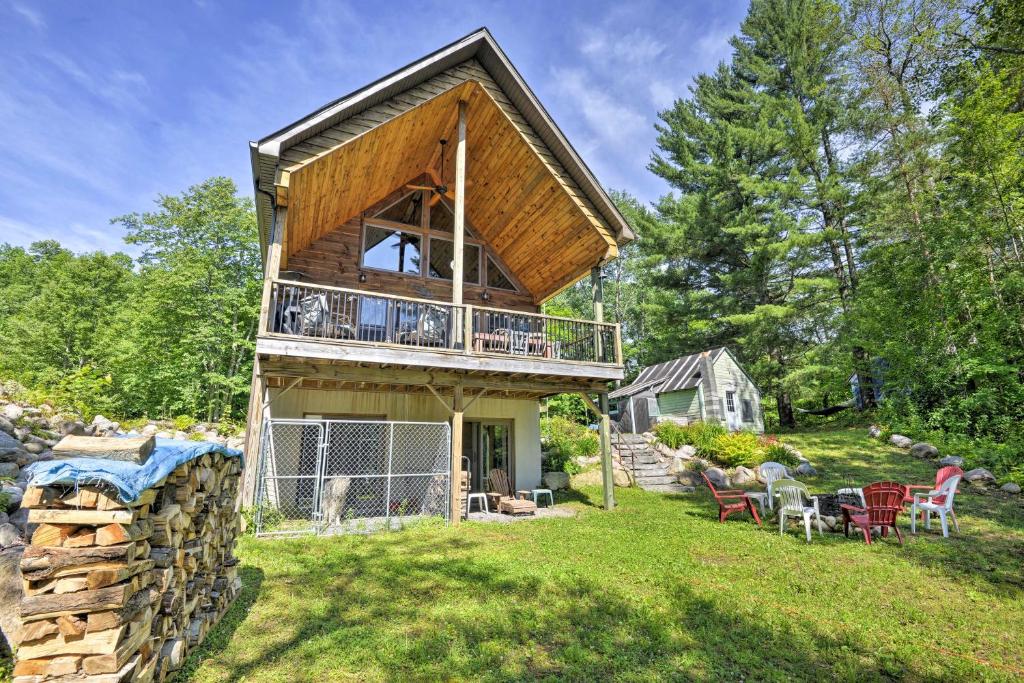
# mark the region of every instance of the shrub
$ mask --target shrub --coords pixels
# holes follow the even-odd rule
[[[766,444],[763,447],[763,455],[758,464],[768,461],[777,462],[784,465],[791,466],[797,466],[799,462],[795,455],[784,445],[780,442]]]
[[[255,506],[243,508],[241,512],[246,524],[246,535],[254,535],[256,531],[256,514],[258,510],[262,509],[262,532],[272,531],[279,527],[284,521],[284,515],[279,509],[264,502],[261,506]]]
[[[699,456],[715,460],[716,443],[719,438],[729,434],[728,430],[723,426],[717,423],[707,422],[695,422],[685,427],[687,438],[687,443],[694,446]]]
[[[188,415],[180,415],[174,418],[173,423],[176,430],[181,431],[187,431],[197,423],[196,419]]]
[[[736,432],[720,435],[714,439],[713,446],[714,452],[713,457],[718,463],[728,467],[744,466],[749,467],[755,467],[765,460],[764,456],[765,452],[756,435],[750,432]]]
[[[657,440],[669,448],[676,449],[688,443],[685,429],[682,425],[669,421],[657,423],[654,429],[654,433]]]
[[[561,471],[572,474],[580,472],[579,465],[572,459],[578,457],[592,457],[599,452],[599,437],[587,428],[564,417],[557,416],[541,419],[541,435],[549,453],[548,471]]]

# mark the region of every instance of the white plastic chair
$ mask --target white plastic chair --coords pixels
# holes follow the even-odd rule
[[[862,488],[841,488],[836,492],[841,495],[856,495],[859,499],[862,507],[866,507],[866,503]]]
[[[930,529],[931,514],[937,514],[940,519],[943,536],[949,538],[947,515],[952,517],[956,531],[959,533],[959,526],[955,516],[952,512],[954,498],[961,476],[954,475],[944,481],[940,488],[926,493],[915,493],[911,514],[911,531],[916,535],[916,523],[919,510],[924,517],[925,529]],[[921,501],[923,497],[927,497],[927,501]]]
[[[807,542],[811,542],[811,529],[810,524],[812,516],[816,518],[819,535],[823,535],[823,526],[820,516],[818,500],[816,496],[810,496],[806,486],[801,482],[790,479],[781,479],[775,481],[773,485],[773,492],[780,497],[780,504],[778,512],[780,524],[780,535],[784,534],[786,517],[789,515],[802,517],[806,532]],[[806,505],[808,501],[812,505]]]
[[[785,479],[789,476],[786,467],[779,463],[771,461],[766,461],[760,465],[759,469],[761,477],[765,480],[767,492],[748,492],[747,495],[751,498],[758,501],[763,516],[765,513],[766,502],[769,510],[774,510],[773,498],[773,483],[781,479]]]

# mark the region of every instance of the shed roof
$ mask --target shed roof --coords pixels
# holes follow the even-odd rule
[[[723,352],[728,352],[724,346],[705,351],[688,355],[645,368],[631,384],[617,389],[609,394],[609,398],[617,398],[634,395],[650,386],[657,394],[695,388],[702,382],[700,356],[708,354],[713,364]]]

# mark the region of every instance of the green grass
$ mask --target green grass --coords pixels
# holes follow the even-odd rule
[[[963,533],[944,541],[937,533],[910,538],[903,548],[893,540],[870,545],[832,533],[807,545],[795,527],[782,537],[772,524],[760,530],[748,518],[717,524],[713,500],[707,494],[673,497],[619,489],[617,510],[608,514],[596,508],[601,492],[592,489],[561,503],[578,506],[580,517],[505,525],[464,523],[458,530],[426,527],[375,536],[265,541],[245,538],[240,545],[245,587],[241,598],[188,664],[181,678],[198,681],[301,681],[487,679],[644,680],[979,679],[1002,680],[1024,676],[1024,511],[1019,498],[967,492],[957,502]],[[834,490],[851,477],[861,483],[886,478],[924,483],[934,479],[934,467],[870,440],[859,430],[795,434],[788,437],[821,471],[811,490]]]

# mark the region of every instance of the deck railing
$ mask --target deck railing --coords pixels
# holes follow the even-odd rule
[[[618,325],[493,308],[464,305],[276,279],[271,284],[264,332],[321,340],[456,351],[476,355],[497,355],[615,365],[622,365]]]

